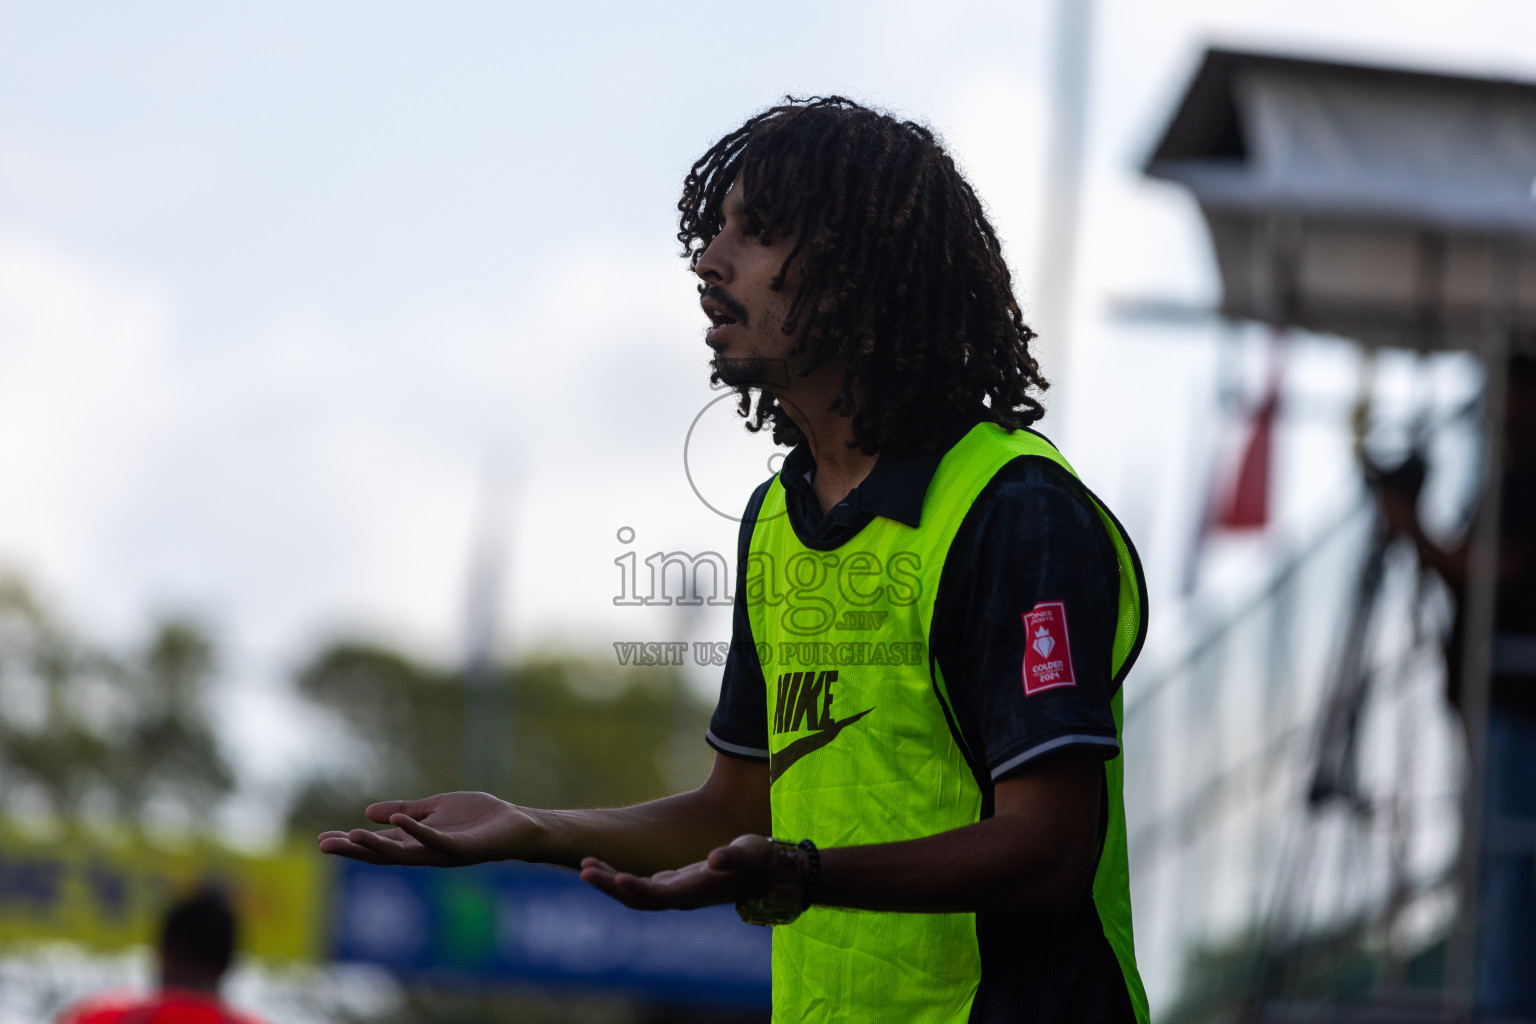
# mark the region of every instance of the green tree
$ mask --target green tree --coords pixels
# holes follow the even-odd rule
[[[0,781],[0,815],[47,814],[69,828],[88,817],[104,815],[132,829],[144,825],[147,811],[188,823],[205,821],[234,786],[233,774],[210,725],[207,704],[216,664],[212,642],[198,624],[182,620],[161,621],[140,648],[116,654],[75,636],[42,606],[19,578],[0,577]]]
[[[370,801],[470,788],[483,789],[531,806],[613,806],[649,800],[703,780],[711,755],[703,740],[708,710],[687,692],[677,672],[658,667],[636,669],[572,659],[546,659],[514,667],[500,667],[472,684],[461,675],[377,646],[338,644],[320,653],[299,675],[299,691],[332,721],[338,747],[349,752],[344,764],[306,782],[288,819],[293,830],[304,833],[361,824],[361,809]],[[472,750],[490,725],[491,749]]]

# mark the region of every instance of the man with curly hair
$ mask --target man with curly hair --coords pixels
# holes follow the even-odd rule
[[[717,752],[712,774],[698,790],[630,808],[582,811],[530,810],[481,793],[372,804],[366,814],[390,830],[324,833],[322,850],[374,862],[453,865],[510,858],[579,866],[584,880],[634,908],[657,909],[734,902],[745,920],[772,925],[775,1021],[1147,1021],[1132,943],[1120,756],[1120,686],[1145,637],[1145,587],[1130,539],[1049,442],[1027,428],[1041,416],[1041,378],[998,240],[977,197],[928,129],[837,97],[788,100],[753,117],[706,152],[684,181],[679,237],[699,284],[715,380],[737,388],[748,425],[794,447],[779,473],[754,492],[741,524],[733,642],[707,739]]]

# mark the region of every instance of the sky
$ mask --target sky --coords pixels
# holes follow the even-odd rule
[[[733,551],[733,511],[771,467],[767,444],[740,431],[709,385],[696,296],[673,237],[676,195],[685,169],[718,136],[781,95],[841,92],[934,125],[990,207],[1029,311],[1035,299],[1051,108],[1051,6],[970,0],[958,3],[782,4],[771,10],[598,3],[555,5],[268,4],[246,10],[179,4],[0,5],[0,563],[22,573],[84,633],[131,638],[156,614],[193,613],[215,629],[244,692],[260,692],[332,636],[371,635],[447,661],[463,656],[469,566],[475,550],[505,552],[497,643],[504,652],[604,648],[616,640],[727,637],[726,613],[614,607],[625,553]],[[1217,288],[1200,224],[1186,196],[1137,172],[1208,42],[1510,75],[1536,75],[1536,11],[1519,3],[1435,4],[1099,0],[1094,15],[1081,238],[1069,342],[1045,350],[1057,413],[1042,423],[1139,538],[1156,596],[1172,594],[1211,427],[1211,331],[1126,325],[1105,314],[1108,298],[1140,295],[1209,304]],[[1325,400],[1349,396],[1351,353],[1320,345],[1312,375]],[[1281,522],[1312,516],[1315,495],[1302,492]]]
[[[196,610],[238,650],[292,657],[324,636],[364,629],[448,658],[460,650],[466,570],[478,526],[494,504],[509,555],[504,641],[519,648],[590,643],[593,622],[613,619],[618,527],[636,529],[638,549],[727,550],[733,527],[694,498],[682,457],[689,426],[711,400],[691,281],[674,249],[674,206],[681,174],[714,138],[783,93],[842,92],[934,124],[989,204],[1029,306],[1036,274],[1049,121],[1051,10],[1045,3],[780,5],[769,19],[745,8],[701,14],[683,5],[457,5],[446,13],[404,4],[267,5],[242,12],[188,4],[0,6],[0,555],[92,631],[125,635],[158,611]],[[1455,15],[1429,4],[1117,2],[1096,7],[1082,246],[1071,348],[1046,351],[1060,414],[1044,424],[1109,494],[1123,489],[1127,424],[1157,409],[1129,375],[1105,372],[1105,352],[1123,344],[1164,363],[1166,344],[1104,323],[1105,295],[1149,295],[1210,302],[1216,285],[1188,200],[1136,172],[1207,41],[1520,74],[1536,57],[1521,4],[1463,5]],[[733,508],[763,473],[719,442],[702,474]],[[717,405],[708,420],[757,453]]]
[[[291,672],[330,638],[366,635],[449,663],[464,656],[470,565],[477,551],[504,558],[495,643],[506,656],[569,649],[604,655],[615,641],[728,638],[728,610],[616,607],[626,555],[719,552],[734,566],[735,510],[776,465],[770,444],[742,432],[708,383],[702,316],[674,238],[676,197],[685,170],[717,137],[783,95],[842,93],[933,125],[990,207],[1029,313],[1036,305],[1051,107],[1052,6],[1029,2],[787,2],[766,7],[577,2],[560,4],[38,4],[0,1],[0,565],[23,574],[82,634],[126,642],[160,614],[192,614],[211,626],[224,652],[223,724],[254,776],[274,781],[326,742],[288,696]],[[1202,226],[1187,196],[1138,172],[1208,43],[1536,79],[1536,6],[1508,0],[1446,4],[1365,0],[1099,0],[1094,9],[1082,217],[1070,335],[1045,350],[1056,411],[1041,424],[1138,539],[1158,614],[1150,656],[1181,625],[1179,572],[1212,461],[1233,433],[1215,406],[1215,329],[1128,324],[1109,315],[1110,299],[1141,296],[1210,305],[1218,290]],[[1342,430],[1359,360],[1347,345],[1313,340],[1292,354],[1292,383],[1322,415],[1288,422],[1280,454],[1276,527],[1256,544],[1261,560],[1335,513],[1354,487]],[[268,835],[278,812],[254,798],[239,812],[247,829]],[[1249,379],[1262,380],[1262,349],[1247,339]],[[718,669],[697,669],[693,682],[706,695]]]

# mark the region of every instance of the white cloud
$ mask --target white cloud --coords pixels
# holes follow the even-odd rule
[[[145,286],[127,284],[55,248],[9,237],[0,243],[0,554],[67,596],[80,616],[123,633],[156,607],[190,607],[228,628],[237,647],[290,651],[322,630],[366,623],[445,654],[455,653],[466,560],[485,460],[497,450],[515,453],[520,519],[535,536],[517,538],[520,571],[538,579],[530,629],[576,632],[593,604],[609,605],[613,531],[628,523],[657,543],[681,544],[680,523],[709,529],[715,518],[692,498],[682,471],[682,441],[692,417],[711,397],[693,290],[680,260],[601,247],[565,255],[499,307],[442,312],[375,338],[308,323],[277,328],[253,345],[177,357],[166,302]],[[572,573],[592,545],[603,547],[594,570]]]
[[[165,434],[169,415],[165,377],[169,357],[166,303],[152,289],[115,277],[53,247],[19,236],[0,237],[0,560],[40,571],[97,613],[121,613],[121,606],[103,606],[88,596],[112,585],[98,576],[117,514],[138,483],[150,450]]]
[[[1026,287],[1033,283],[1038,259],[1038,234],[1044,199],[1044,140],[1048,137],[1051,111],[1039,77],[998,66],[973,71],[961,77],[940,103],[945,140],[963,172],[985,204],[990,219],[1003,242],[1016,285]]]

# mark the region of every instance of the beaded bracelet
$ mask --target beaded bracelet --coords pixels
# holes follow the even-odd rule
[[[819,880],[820,868],[819,852],[809,839],[797,843],[769,838],[775,858],[771,881],[766,892],[758,896],[739,900],[736,905],[739,916],[747,923],[759,925],[778,925],[791,923],[808,907]]]
[[[805,886],[803,909],[807,909],[812,903],[819,884],[820,866],[820,854],[818,849],[810,839],[802,839],[797,845],[807,853],[809,868],[807,880]]]

